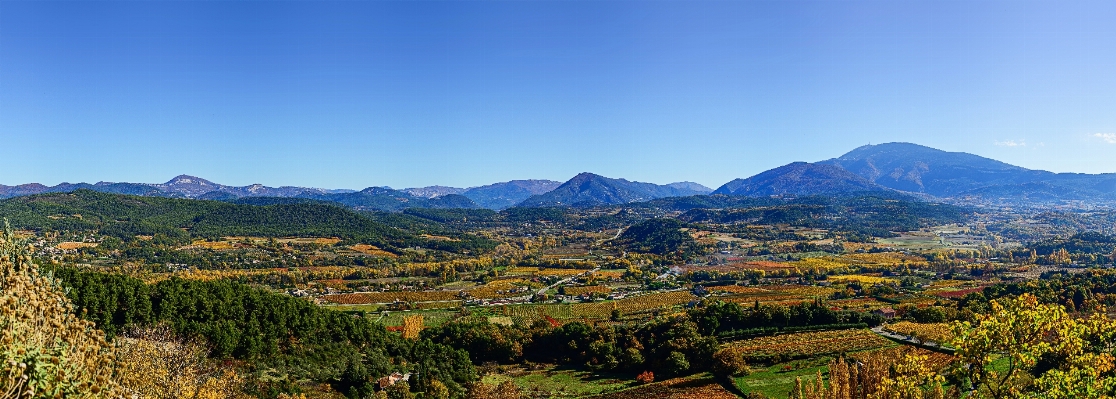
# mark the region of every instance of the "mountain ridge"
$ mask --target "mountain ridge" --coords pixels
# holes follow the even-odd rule
[[[688,183],[675,183],[683,186],[662,185],[611,178],[583,171],[550,192],[533,196],[518,204],[519,207],[612,205],[643,201],[666,197],[707,194],[709,191],[697,191],[690,189]],[[709,189],[701,186],[705,190]]]
[[[266,198],[300,198],[337,203],[358,209],[398,211],[410,207],[461,207],[499,210],[515,206],[576,206],[613,205],[664,198],[711,194],[747,196],[796,195],[827,195],[866,191],[892,190],[924,197],[965,201],[1045,203],[1055,201],[1116,201],[1116,174],[1058,173],[1029,169],[965,152],[951,152],[911,143],[895,142],[858,147],[840,156],[816,162],[795,162],[723,184],[716,190],[691,182],[678,182],[661,185],[619,179],[583,172],[565,182],[546,180],[515,180],[468,188],[433,186],[396,190],[389,187],[370,187],[363,190],[329,189],[287,186],[270,187],[259,184],[244,186],[228,186],[190,175],[179,175],[164,183],[153,184],[117,182],[63,183],[53,186],[31,183],[12,186],[0,185],[0,199],[30,195],[86,189],[106,193],[226,201],[255,197]]]

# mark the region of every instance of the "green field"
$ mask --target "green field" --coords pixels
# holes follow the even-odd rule
[[[485,376],[483,382],[490,384],[498,384],[509,380],[515,383],[524,392],[535,397],[542,395],[546,397],[578,397],[616,391],[636,385],[629,375],[602,373],[596,373],[583,370],[557,368],[548,370],[530,371],[514,371],[498,374],[490,374]]]
[[[828,377],[828,364],[830,357],[812,359],[805,361],[799,361],[783,363],[764,368],[753,369],[751,373],[745,376],[735,377],[735,384],[741,391],[746,393],[755,392],[770,398],[786,398],[791,390],[795,387],[796,379],[801,378],[804,382],[813,381],[818,371],[822,371],[823,379]]]

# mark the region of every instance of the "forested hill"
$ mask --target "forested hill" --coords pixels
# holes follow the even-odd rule
[[[89,190],[78,190],[71,193],[55,193],[13,198],[0,201],[0,217],[8,219],[15,228],[39,230],[63,230],[74,231],[97,230],[108,235],[130,238],[140,235],[163,235],[173,238],[203,238],[240,235],[270,237],[308,236],[341,238],[360,241],[385,244],[413,240],[413,234],[373,220],[356,212],[339,206],[317,203],[289,203],[261,206],[212,201],[177,199],[102,193]]]

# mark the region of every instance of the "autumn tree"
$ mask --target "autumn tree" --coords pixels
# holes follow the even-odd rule
[[[243,398],[241,377],[234,371],[229,369],[222,370],[207,359],[208,351],[202,343],[196,340],[180,338],[167,324],[140,328],[135,326],[118,337],[117,357],[121,383],[127,390],[144,398],[159,399],[181,398],[186,399]]]
[[[1116,381],[1113,351],[1116,347],[1116,322],[1108,318],[1104,308],[1088,317],[1077,319],[1070,316],[1062,305],[1040,303],[1034,295],[1024,294],[1014,298],[1002,298],[991,303],[991,311],[986,314],[978,314],[975,322],[957,322],[954,326],[956,356],[955,371],[968,379],[973,390],[973,397],[998,399],[1027,397],[1054,398],[1104,398],[1116,396]]]
[[[748,369],[746,363],[743,358],[743,354],[742,348],[729,346],[716,351],[713,356],[713,361],[711,365],[711,370],[715,376],[726,378],[746,373]]]

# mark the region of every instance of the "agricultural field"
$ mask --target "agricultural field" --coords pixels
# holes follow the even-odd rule
[[[922,342],[932,342],[942,344],[946,344],[954,338],[949,325],[946,323],[915,323],[907,321],[901,321],[897,323],[889,323],[884,326],[884,330],[898,334],[912,337]]]
[[[850,353],[893,346],[894,343],[868,330],[858,329],[845,330],[795,333],[750,339],[727,344],[744,352],[745,358],[757,360],[778,359],[800,359]]]
[[[555,368],[535,371],[516,369],[486,375],[483,380],[486,384],[497,385],[506,381],[510,381],[516,384],[520,390],[534,397],[563,398],[577,398],[622,390],[632,387],[635,383],[622,374],[611,375],[581,370]]]
[[[586,398],[599,399],[637,399],[656,398],[679,399],[729,399],[738,398],[735,394],[728,390],[711,378],[693,377],[677,378],[659,382],[655,382],[630,389],[611,393],[590,396]]]

